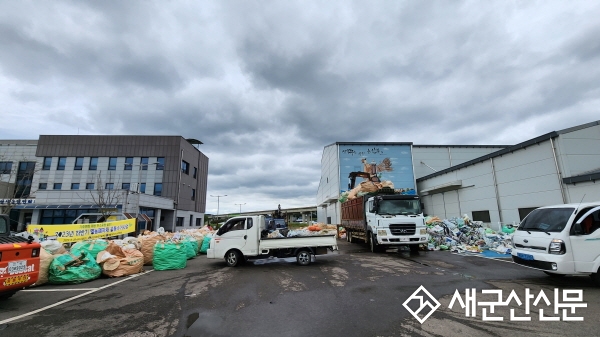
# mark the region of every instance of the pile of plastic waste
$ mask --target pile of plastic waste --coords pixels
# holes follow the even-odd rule
[[[428,250],[449,250],[453,252],[467,252],[480,253],[485,250],[490,250],[502,254],[511,254],[511,242],[512,234],[515,229],[508,226],[502,226],[500,231],[495,231],[490,228],[484,226],[482,221],[471,221],[466,214],[463,218],[452,218],[443,220],[435,216],[426,218],[427,231],[430,236],[430,240],[427,247]]]

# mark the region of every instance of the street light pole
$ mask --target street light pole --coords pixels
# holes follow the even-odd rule
[[[219,209],[220,197],[224,197],[228,195],[209,195],[212,197],[217,197],[218,202],[217,213],[217,222],[218,224]]]
[[[239,213],[240,213],[241,216],[241,206],[246,204],[247,203],[243,203],[237,204],[237,203],[234,205],[239,205],[240,209]]]

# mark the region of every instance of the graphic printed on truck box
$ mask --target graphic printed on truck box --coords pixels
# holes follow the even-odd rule
[[[375,173],[381,181],[391,181],[395,189],[403,194],[416,194],[414,173],[412,159],[411,145],[405,145],[376,146],[362,145],[340,145],[340,184],[341,188],[340,193],[347,191],[348,179],[350,172],[371,172],[373,165],[376,171]]]

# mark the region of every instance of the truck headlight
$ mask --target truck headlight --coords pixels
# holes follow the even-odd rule
[[[563,240],[557,239],[553,239],[550,243],[548,250],[549,254],[556,254],[561,255],[566,253],[566,247]]]
[[[378,230],[377,233],[377,235],[381,237],[382,236],[387,236],[387,231],[385,230]]]
[[[423,228],[424,229],[420,229],[420,234],[423,235],[427,234],[427,229]]]

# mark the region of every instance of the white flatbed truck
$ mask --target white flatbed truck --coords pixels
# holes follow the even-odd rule
[[[266,225],[264,216],[239,216],[230,219],[218,230],[211,240],[207,254],[207,258],[212,259],[224,258],[228,266],[234,267],[247,260],[266,258],[271,256],[280,257],[295,257],[298,264],[304,266],[310,264],[312,256],[327,254],[329,250],[337,250],[336,234],[272,238],[265,237]]]

